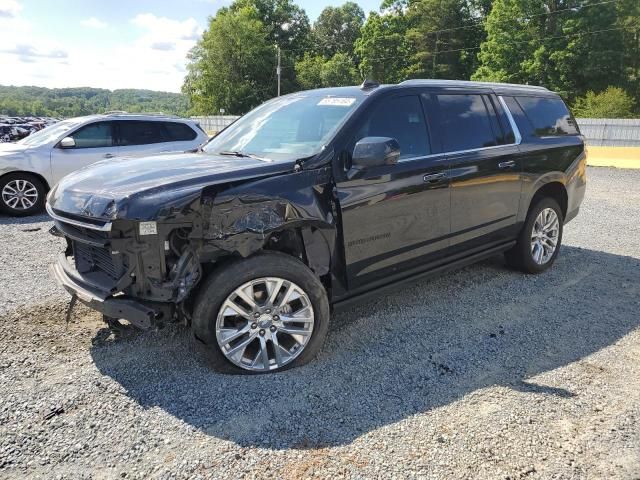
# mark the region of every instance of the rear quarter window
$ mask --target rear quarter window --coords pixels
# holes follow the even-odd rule
[[[574,119],[563,101],[558,98],[520,96],[514,98],[522,109],[526,117],[531,124],[533,128],[534,135],[539,137],[552,136],[580,135]]]
[[[187,125],[182,123],[176,122],[165,122],[164,126],[167,133],[167,137],[168,141],[189,141],[193,140],[197,137],[197,133],[191,128]]]

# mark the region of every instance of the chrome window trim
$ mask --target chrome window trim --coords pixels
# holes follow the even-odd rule
[[[504,110],[510,124],[513,130],[515,138],[515,145],[519,145],[522,141],[522,137],[520,132],[512,115],[503,97],[499,95],[497,97]]]
[[[49,203],[46,203],[46,210],[49,216],[55,220],[64,223],[84,228],[100,231],[106,232],[110,232],[112,227],[112,223],[108,222],[101,226],[93,224],[83,222],[65,217],[56,214],[50,206]]]
[[[503,96],[496,95],[501,105],[505,112],[505,114],[514,134],[514,143],[502,145],[498,145],[487,147],[481,147],[472,149],[453,151],[444,151],[441,153],[432,153],[425,156],[416,156],[399,159],[398,163],[401,163],[409,161],[424,160],[440,156],[446,157],[452,155],[456,155],[476,152],[501,148],[519,146],[522,142],[522,137],[513,116],[504,100]]]

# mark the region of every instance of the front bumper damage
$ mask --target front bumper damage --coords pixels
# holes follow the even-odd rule
[[[122,294],[113,294],[98,287],[87,283],[80,277],[65,255],[61,254],[57,262],[50,265],[49,269],[56,282],[82,303],[108,317],[127,320],[140,329],[149,329],[160,319],[173,317],[174,308],[172,304],[146,303],[131,299]]]
[[[153,231],[145,231],[142,224],[137,221],[121,220],[116,222],[97,220],[70,215],[54,210],[47,204],[47,211],[54,221],[51,233],[67,240],[67,249],[49,269],[55,281],[69,292],[75,299],[108,317],[126,320],[143,330],[182,318],[186,314],[183,303],[202,276],[202,270],[197,255],[188,243],[187,233],[177,237],[171,237],[175,230],[183,231],[188,223],[153,223]]]

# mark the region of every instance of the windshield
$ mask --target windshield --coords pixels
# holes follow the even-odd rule
[[[299,94],[275,99],[268,102],[255,109],[235,122],[204,146],[204,151],[210,153],[243,156],[247,155],[274,160],[295,160],[312,156],[320,152],[322,148],[329,140],[337,129],[355,109],[362,99],[354,96],[343,97],[310,95]]]
[[[56,140],[66,132],[78,125],[78,121],[66,120],[54,124],[26,137],[18,142],[16,143],[29,146],[40,146]]]

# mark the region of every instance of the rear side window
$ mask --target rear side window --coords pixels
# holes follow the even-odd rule
[[[113,146],[112,122],[96,122],[82,127],[70,135],[75,141],[75,148],[101,148]]]
[[[388,97],[381,100],[366,117],[363,123],[358,130],[354,144],[361,139],[367,137],[390,137],[395,139],[400,143],[401,159],[425,156],[431,153],[427,126],[419,97],[415,95],[399,97]]]
[[[468,150],[493,146],[497,145],[496,132],[482,95],[466,94],[454,94],[452,95],[437,95],[440,115],[440,126],[443,139],[443,145],[445,152]]]
[[[167,141],[190,141],[196,138],[197,134],[194,130],[187,125],[183,123],[173,122],[164,122],[164,126],[166,131],[167,137]]]
[[[164,132],[162,126],[162,122],[144,121],[138,121],[133,120],[129,121],[119,121],[120,131],[120,145],[127,146],[160,143],[166,141]]]
[[[515,98],[522,108],[527,118],[531,124],[534,130],[534,134],[539,137],[550,136],[578,135],[579,133],[575,123],[568,109],[562,100],[558,98],[536,97],[523,96]]]

